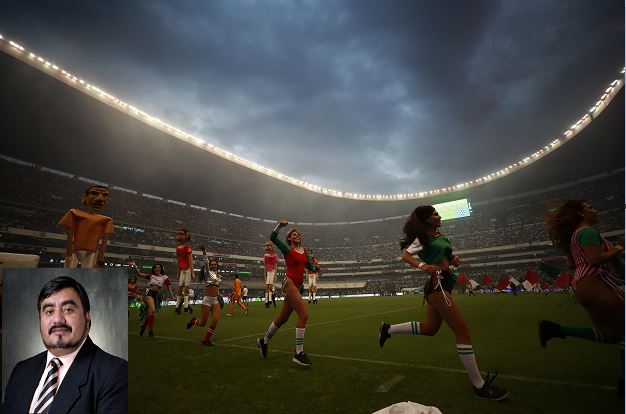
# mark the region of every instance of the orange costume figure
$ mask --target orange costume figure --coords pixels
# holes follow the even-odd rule
[[[234,312],[234,304],[237,303],[240,308],[244,310],[246,317],[248,314],[248,310],[247,306],[243,303],[242,299],[241,290],[241,281],[236,274],[233,285],[233,292],[231,298],[230,310],[227,316],[233,316]]]
[[[110,191],[106,186],[96,185],[89,188],[82,197],[82,202],[89,210],[70,209],[57,224],[68,228],[65,264],[65,268],[75,268],[79,265],[84,268],[104,267],[104,257],[108,235],[113,234],[113,223],[111,218],[98,214],[102,210],[110,203],[109,195]]]

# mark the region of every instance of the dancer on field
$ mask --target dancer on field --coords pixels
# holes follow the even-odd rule
[[[279,222],[270,235],[270,240],[280,249],[284,256],[286,267],[286,277],[282,283],[282,289],[285,296],[279,315],[270,325],[265,335],[257,340],[257,344],[264,359],[267,355],[268,345],[272,337],[289,318],[294,310],[298,316],[298,320],[296,324],[295,336],[296,348],[292,361],[302,366],[310,366],[311,362],[303,350],[303,344],[306,324],[308,317],[308,310],[300,292],[303,282],[303,274],[305,267],[316,272],[320,269],[312,263],[306,249],[302,245],[300,232],[295,228],[290,230],[286,236],[286,243],[278,238],[279,231],[289,223],[285,220]]]
[[[317,283],[319,276],[319,272],[315,272],[307,269],[308,277],[308,286],[309,298],[308,303],[317,304],[317,299],[316,295],[317,289]],[[316,259],[313,254],[312,250],[308,250],[309,256],[314,266],[319,267]]]
[[[206,346],[212,346],[211,338],[215,331],[221,312],[221,307],[219,301],[219,287],[221,282],[221,278],[218,273],[219,269],[219,265],[217,259],[209,259],[204,296],[201,306],[201,316],[199,320],[194,316],[187,324],[187,329],[191,329],[192,326],[196,326],[205,327],[210,313],[211,317],[211,321],[203,339],[202,344]]]
[[[247,305],[243,303],[242,294],[241,280],[240,280],[238,275],[236,273],[233,283],[233,290],[231,296],[230,310],[227,316],[234,316],[235,303],[237,303],[240,308],[244,310],[246,317],[248,314],[248,309]]]
[[[268,308],[272,302],[276,308],[274,293],[274,285],[276,281],[276,277],[278,264],[278,260],[277,256],[274,252],[273,244],[271,242],[267,242],[264,246],[265,247],[264,262],[265,284],[265,307]]]
[[[137,301],[139,296],[138,288],[137,283],[137,278],[135,277],[131,277],[129,278],[128,279],[128,307],[129,305],[128,313],[129,317],[130,315],[130,311],[131,305]]]
[[[402,258],[410,265],[423,271],[431,276],[424,289],[426,303],[425,320],[421,322],[412,321],[393,325],[383,321],[379,330],[379,344],[381,348],[394,333],[434,336],[438,331],[443,321],[451,328],[455,336],[457,352],[469,376],[476,397],[493,400],[501,400],[507,397],[508,390],[491,385],[495,376],[488,375],[485,381],[478,368],[471,343],[469,329],[459,308],[451,293],[457,281],[456,276],[449,270],[450,266],[457,267],[460,262],[459,257],[453,254],[451,242],[437,230],[441,225],[441,217],[433,206],[417,206],[403,226],[404,238],[400,243],[403,254]]]
[[[152,270],[150,274],[140,272],[134,261],[131,261],[130,264],[138,276],[149,280],[149,285],[144,300],[148,309],[148,313],[145,322],[141,325],[140,334],[142,337],[147,327],[150,338],[154,336],[153,328],[156,311],[160,300],[160,294],[164,287],[168,290],[172,300],[174,300],[174,295],[171,288],[171,283],[169,277],[162,273],[162,266],[158,264],[153,265]]]
[[[566,255],[569,267],[575,269],[572,286],[576,301],[583,306],[591,321],[592,326],[577,326],[563,325],[545,320],[539,322],[539,338],[541,346],[545,347],[548,341],[553,338],[575,337],[603,343],[619,343],[622,371],[619,383],[620,393],[624,393],[624,281],[617,276],[615,265],[624,251],[624,246],[620,244],[613,245],[601,236],[600,232],[593,226],[598,220],[598,211],[583,200],[571,200],[558,205],[554,210],[547,214],[545,222],[551,241]]]

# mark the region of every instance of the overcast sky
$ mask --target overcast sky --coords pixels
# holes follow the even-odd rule
[[[298,178],[336,190],[363,193],[417,192],[456,184],[503,168],[552,141],[591,107],[624,65],[624,1],[525,0],[468,2],[332,0],[324,1],[89,1],[59,2],[3,2],[0,18],[0,33],[133,105],[181,129],[250,160]]]

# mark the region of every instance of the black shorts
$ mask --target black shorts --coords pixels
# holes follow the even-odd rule
[[[159,301],[158,296],[159,296],[159,292],[154,290],[150,289],[147,294],[149,296],[153,298],[156,305]]]

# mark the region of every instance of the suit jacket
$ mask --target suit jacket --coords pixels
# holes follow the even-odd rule
[[[50,407],[49,413],[105,413],[118,414],[127,412],[128,402],[128,365],[127,361],[104,352],[87,337],[82,347],[65,376],[58,390]],[[27,413],[36,389],[45,368],[46,358],[45,351],[16,365],[11,374],[5,392],[4,413]]]

